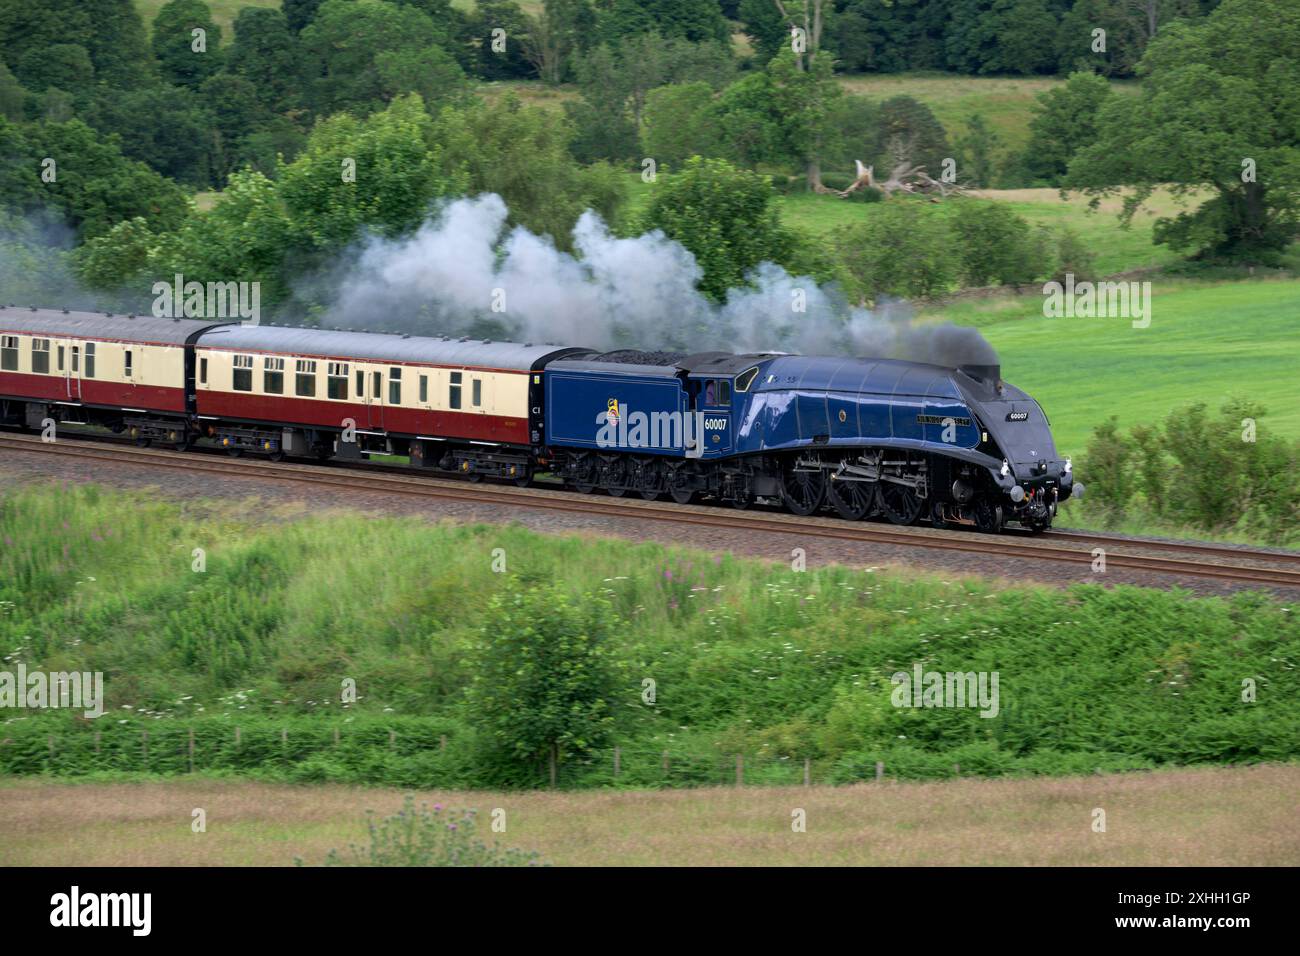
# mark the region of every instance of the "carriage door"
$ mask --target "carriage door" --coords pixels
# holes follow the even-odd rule
[[[367,404],[369,411],[369,427],[378,430],[383,430],[384,426],[383,405],[384,399],[384,376],[382,371],[371,370],[369,374],[370,382],[370,388],[368,392]]]
[[[75,344],[70,346],[70,360],[66,379],[68,387],[68,398],[75,401],[81,401],[81,346]]]

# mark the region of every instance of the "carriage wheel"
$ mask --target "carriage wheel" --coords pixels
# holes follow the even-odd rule
[[[874,505],[876,489],[875,483],[836,480],[832,479],[827,483],[827,497],[829,502],[840,517],[849,520],[860,520],[868,514]]]
[[[1003,510],[1000,504],[994,504],[992,500],[986,497],[981,497],[976,500],[973,509],[973,516],[978,530],[987,533],[996,533],[1002,530],[1003,524]]]
[[[526,466],[514,476],[513,481],[516,487],[523,488],[529,487],[533,482],[533,473],[530,467]]]
[[[814,513],[821,505],[826,495],[826,482],[822,471],[798,471],[790,470],[783,473],[782,496],[786,509],[797,516],[805,516]]]
[[[923,501],[913,488],[888,482],[882,482],[880,489],[880,502],[885,515],[891,523],[898,525],[912,525],[918,520],[922,511]]]

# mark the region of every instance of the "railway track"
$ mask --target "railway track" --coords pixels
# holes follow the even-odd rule
[[[1107,567],[1168,575],[1300,590],[1300,554],[1066,532],[1052,532],[1036,537],[1014,534],[991,536],[848,522],[830,518],[799,518],[776,512],[723,510],[532,488],[522,489],[500,484],[481,485],[445,478],[404,473],[403,469],[371,465],[309,464],[223,457],[218,450],[181,452],[136,447],[103,440],[62,439],[49,444],[34,436],[0,432],[0,449],[69,456],[84,460],[133,464],[152,468],[235,477],[278,480],[340,490],[378,492],[467,503],[515,506],[536,510],[665,522],[698,527],[772,533],[981,555],[1091,565],[1096,547],[1104,550]]]

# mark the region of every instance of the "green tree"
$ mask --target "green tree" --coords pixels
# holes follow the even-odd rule
[[[1054,185],[1059,184],[1065,175],[1071,160],[1081,148],[1095,141],[1098,135],[1097,122],[1102,109],[1113,95],[1109,83],[1102,77],[1090,72],[1077,72],[1070,75],[1065,84],[1056,86],[1038,95],[1032,108],[1034,115],[1030,122],[1030,139],[1025,151],[1024,164],[1029,173]]]
[[[516,79],[537,74],[526,54],[524,44],[530,26],[529,19],[515,0],[481,0],[476,5],[469,26],[469,31],[477,46],[476,74],[486,80]],[[499,37],[502,50],[493,49],[496,30],[504,31],[504,36]]]
[[[101,234],[120,222],[140,215],[157,228],[176,228],[185,213],[184,191],[143,164],[122,156],[116,137],[103,135],[76,119],[58,123],[39,123],[20,128],[0,119],[0,203],[21,212],[55,210],[82,238]],[[43,179],[42,172],[49,169],[53,180]],[[45,159],[54,159],[53,168],[45,164]]]
[[[966,133],[956,141],[955,147],[959,158],[958,167],[959,174],[967,178],[972,185],[982,188],[989,188],[994,185],[997,162],[995,154],[1001,142],[1000,138],[984,119],[981,113],[972,113],[968,120]]]
[[[880,103],[880,118],[871,161],[880,169],[887,170],[894,164],[903,160],[925,167],[926,171],[936,179],[942,171],[944,159],[952,156],[945,130],[928,106],[910,96],[896,96]]]
[[[321,115],[344,110],[368,112],[381,108],[396,95],[410,90],[394,90],[393,82],[403,77],[414,83],[418,73],[420,54],[447,41],[447,32],[416,7],[373,0],[325,0],[310,24],[300,34],[301,51],[312,79],[312,104]]]
[[[608,0],[603,6],[599,21],[601,36],[608,41],[617,43],[628,37],[649,33],[657,33],[667,37],[681,38],[689,41],[730,44],[730,28],[716,0]]]
[[[169,0],[159,11],[152,24],[152,49],[162,77],[170,83],[196,90],[206,79],[217,73],[221,65],[221,30],[212,17],[208,5],[200,0]],[[201,37],[195,37],[194,30],[203,30]]]
[[[762,261],[789,264],[798,252],[796,239],[781,224],[768,177],[736,168],[724,160],[692,157],[680,172],[659,175],[640,223],[641,231],[659,229],[693,253],[703,272],[698,288],[715,300],[724,300],[728,289],[744,284],[747,274]]]
[[[446,166],[468,176],[467,187],[471,193],[498,193],[507,203],[511,225],[523,225],[537,234],[549,234],[560,248],[570,248],[572,228],[584,210],[593,205],[608,217],[615,217],[625,188],[611,194],[609,178],[602,171],[585,174],[568,153],[572,129],[547,110],[523,105],[514,95],[505,96],[491,112],[475,107],[443,110],[437,120],[433,138],[442,149]]]
[[[35,88],[18,64],[22,63],[34,70],[45,70],[40,54],[57,45],[77,45],[87,51],[97,79],[114,87],[125,89],[154,81],[145,28],[132,0],[42,0],[34,3],[29,0],[0,0],[0,50],[24,85]],[[56,83],[62,89],[69,89],[65,81]]]
[[[1039,240],[1026,221],[1005,204],[964,198],[955,203],[950,222],[959,258],[959,277],[966,286],[984,286],[992,283],[1011,284],[1027,283],[1041,276],[1047,267]]]
[[[17,121],[22,119],[24,114],[24,105],[28,94],[14,75],[4,63],[0,61],[0,118]]]
[[[465,191],[465,178],[448,172],[442,159],[442,147],[429,142],[432,124],[418,94],[396,98],[387,109],[362,119],[343,112],[320,122],[311,134],[303,154],[280,171],[278,194],[291,224],[295,244],[305,249],[331,251],[355,239],[363,225],[389,237],[414,229],[426,217],[436,197]]]
[[[58,43],[48,47],[31,49],[17,61],[17,69],[27,87],[35,92],[42,92],[55,87],[73,93],[83,93],[94,87],[95,71],[88,51],[83,45],[72,43]]]
[[[263,107],[270,112],[282,113],[301,104],[304,98],[301,93],[303,72],[296,38],[291,32],[283,12],[274,8],[243,7],[233,23],[234,39],[227,57],[227,69],[251,83]]]
[[[1096,202],[1127,184],[1133,187],[1124,199],[1121,217],[1126,223],[1160,185],[1169,184],[1181,197],[1208,187],[1214,195],[1195,209],[1155,222],[1155,240],[1174,249],[1200,255],[1271,262],[1295,236],[1300,217],[1300,98],[1286,94],[1300,87],[1300,16],[1282,10],[1263,18],[1252,0],[1226,0],[1204,20],[1168,23],[1152,40],[1139,66],[1143,79],[1140,95],[1113,97],[1100,112],[1098,140],[1079,151],[1070,165],[1066,183],[1087,190]]]
[[[524,591],[499,595],[491,600],[477,639],[468,647],[468,665],[471,676],[466,692],[467,714],[507,761],[538,773],[551,760],[558,767],[567,759],[579,757],[603,745],[612,730],[617,675],[609,640],[619,626],[609,603],[597,595],[587,595],[578,601],[555,587],[537,586]]]
[[[163,175],[180,182],[201,188],[216,184],[212,174],[212,155],[215,145],[212,117],[205,109],[201,97],[187,88],[159,84],[127,91],[102,91],[84,113],[86,121],[102,132],[118,136],[123,154],[146,163]]]
[[[660,163],[670,164],[675,167],[693,155],[717,155],[718,143],[713,90],[704,82],[665,85],[650,91],[647,97],[644,115],[645,131],[643,141],[647,154]]]
[[[948,290],[956,277],[956,263],[952,254],[952,236],[938,212],[928,204],[902,199],[873,206],[871,216],[861,224],[838,229],[833,238],[845,288],[856,300],[873,301],[884,295],[912,298],[931,296]]]

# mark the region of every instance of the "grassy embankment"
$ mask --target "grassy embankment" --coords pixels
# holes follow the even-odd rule
[[[109,713],[92,723],[64,711],[10,711],[0,728],[0,772],[61,775],[187,772],[189,731],[196,733],[195,767],[283,780],[464,788],[493,786],[498,765],[487,759],[461,695],[472,675],[465,649],[492,598],[546,580],[575,595],[595,594],[610,602],[609,639],[621,671],[613,693],[614,734],[604,749],[561,768],[566,786],[699,786],[730,781],[740,753],[748,783],[797,783],[808,758],[815,783],[871,779],[880,760],[891,777],[1034,774],[1285,760],[1300,755],[1300,625],[1291,609],[1259,594],[1218,600],[1137,588],[1005,586],[985,579],[832,567],[794,573],[782,553],[771,564],[612,539],[541,536],[517,527],[439,525],[345,514],[303,520],[296,511],[224,502],[178,502],[85,488],[8,489],[0,506],[0,639],[5,668],[103,671]],[[998,715],[985,719],[975,707],[915,709],[892,706],[890,677],[920,662],[927,671],[999,672]],[[344,679],[354,679],[360,700],[349,706],[339,700]],[[540,766],[511,779],[532,786],[546,777]],[[646,677],[658,686],[653,707],[640,699]],[[491,571],[496,547],[505,551],[507,573]],[[205,549],[206,570],[193,572],[194,548]],[[1242,701],[1244,680],[1255,682],[1258,701]],[[611,745],[621,747],[621,776],[613,776]]]

